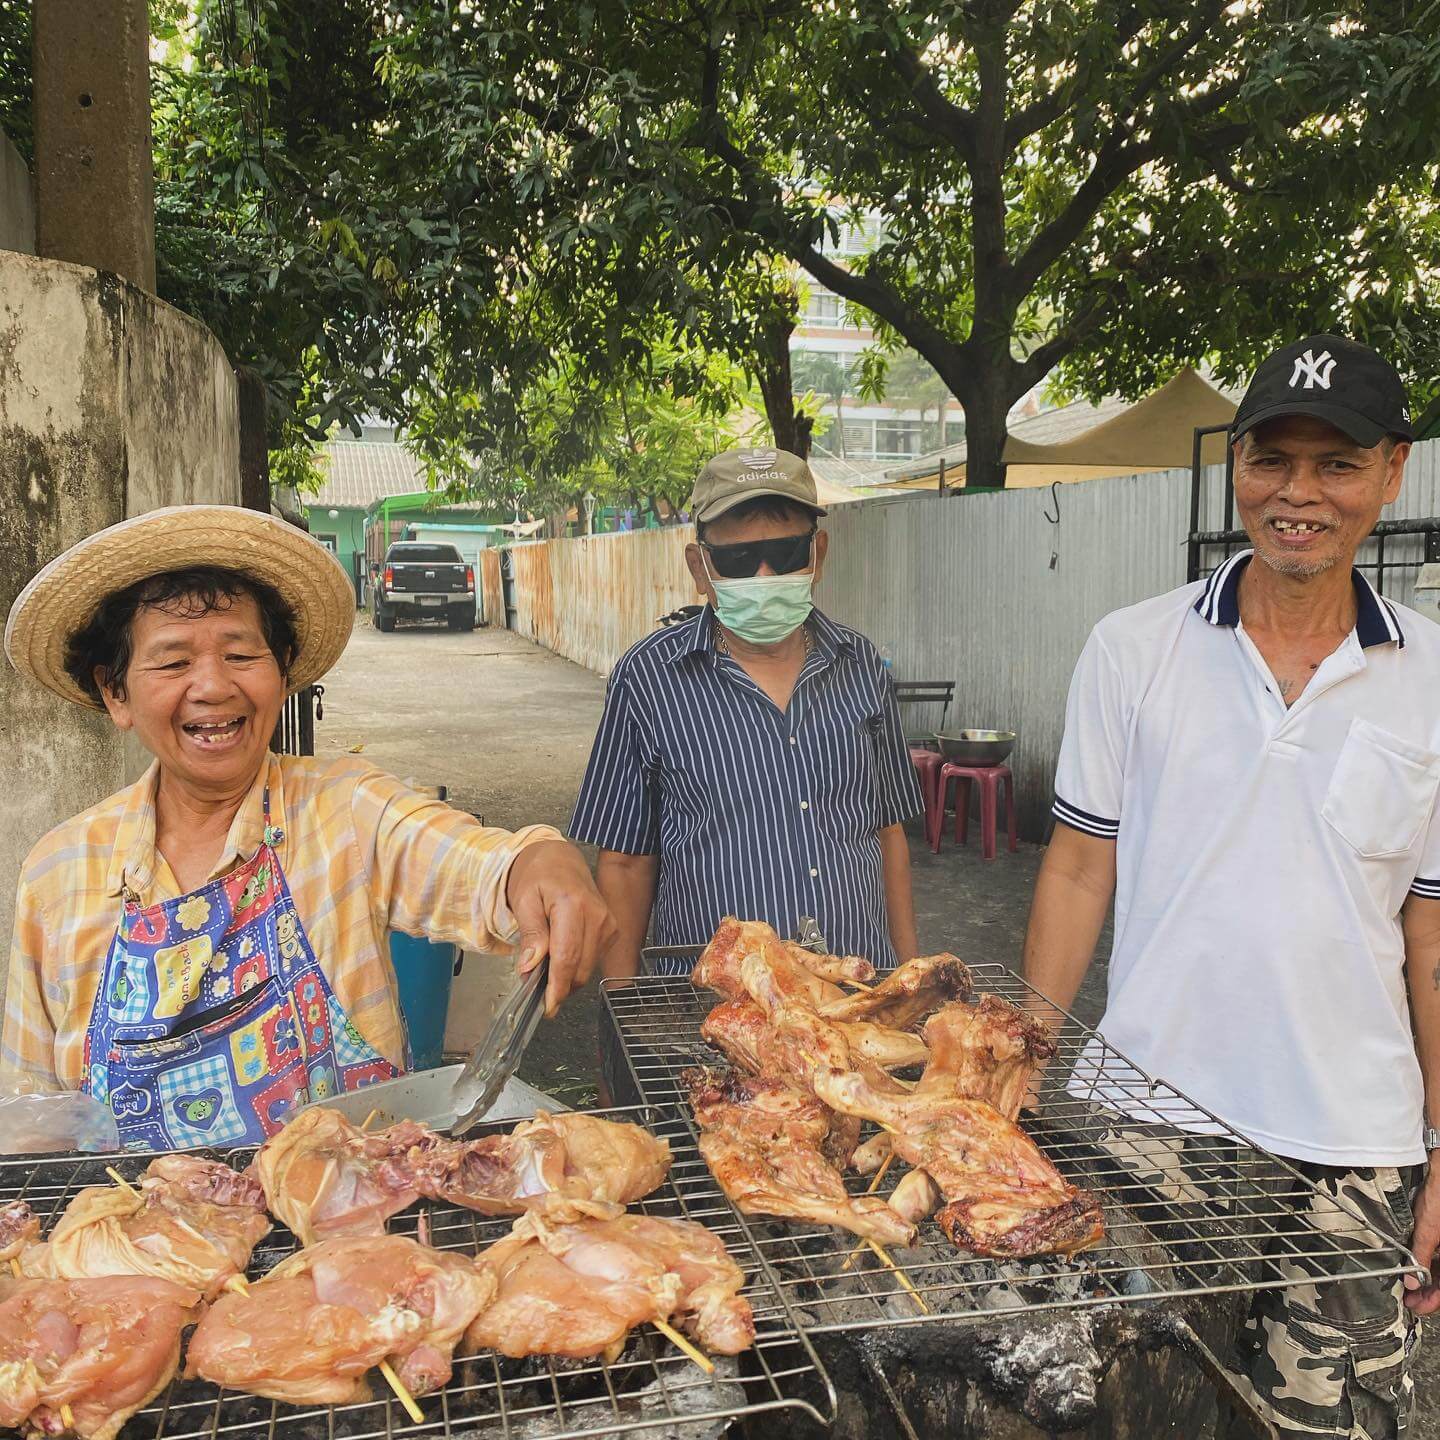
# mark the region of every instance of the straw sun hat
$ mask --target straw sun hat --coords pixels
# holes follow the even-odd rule
[[[190,505],[159,509],[109,527],[85,538],[50,562],[26,585],[11,607],[4,634],[4,652],[17,670],[68,701],[95,709],[96,702],[66,673],[65,660],[69,640],[89,622],[102,600],[136,582],[169,571],[204,566],[232,570],[270,585],[293,611],[298,650],[287,681],[292,691],[319,680],[340,658],[352,630],[355,607],[355,587],[334,555],[306,533],[271,515],[228,505]]]

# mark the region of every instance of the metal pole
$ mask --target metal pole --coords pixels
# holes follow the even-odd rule
[[[1192,446],[1191,488],[1189,534],[1187,541],[1187,584],[1200,578],[1201,548],[1196,538],[1200,522],[1202,455],[1203,438],[1206,432],[1201,426],[1193,430]]]

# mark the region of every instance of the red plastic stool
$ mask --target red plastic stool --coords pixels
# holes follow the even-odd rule
[[[928,837],[935,794],[940,790],[940,772],[944,757],[939,752],[920,746],[910,746],[910,755],[918,773],[923,800],[926,831]]]
[[[1013,854],[1018,847],[1013,775],[1007,765],[971,766],[946,763],[940,768],[936,802],[928,817],[928,835],[933,853],[940,852],[946,798],[951,778],[957,781],[955,837],[958,844],[967,844],[971,781],[977,782],[980,786],[982,859],[996,859],[999,792],[1003,784],[1005,789],[1008,836],[1008,848]]]

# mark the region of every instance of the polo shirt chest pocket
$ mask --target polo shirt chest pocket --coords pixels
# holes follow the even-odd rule
[[[1406,853],[1415,844],[1432,812],[1440,785],[1440,755],[1396,736],[1358,717],[1353,722],[1340,754],[1321,808],[1322,817],[1362,858],[1375,858]]]

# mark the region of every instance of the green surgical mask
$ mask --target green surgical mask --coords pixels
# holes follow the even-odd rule
[[[721,624],[729,631],[748,643],[759,645],[775,644],[787,638],[807,620],[813,609],[813,573],[755,577],[732,580],[721,579],[711,574],[707,560],[706,569],[715,592],[715,613]]]

